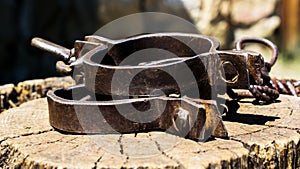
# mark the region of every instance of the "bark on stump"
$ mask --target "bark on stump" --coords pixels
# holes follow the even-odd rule
[[[23,104],[19,107],[8,110],[0,114],[0,124],[1,128],[0,133],[0,168],[116,168],[222,168],[300,168],[300,147],[299,140],[300,136],[299,132],[300,128],[300,98],[283,95],[279,98],[280,102],[268,105],[259,106],[255,106],[250,102],[244,101],[240,104],[240,108],[234,113],[225,118],[225,124],[228,130],[230,138],[228,140],[222,139],[211,140],[204,143],[197,142],[161,132],[154,132],[133,134],[113,135],[92,135],[94,136],[64,134],[53,130],[48,121],[48,111],[46,99],[40,99],[28,102]]]

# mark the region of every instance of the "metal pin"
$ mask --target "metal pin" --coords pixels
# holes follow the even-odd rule
[[[70,50],[66,48],[51,42],[43,39],[41,38],[33,38],[31,42],[31,45],[49,53],[56,56],[61,60],[66,61],[68,61],[71,56],[71,50]]]

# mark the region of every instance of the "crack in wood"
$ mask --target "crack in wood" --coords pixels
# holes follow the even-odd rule
[[[94,162],[94,167],[93,165],[92,169],[97,169],[98,165],[98,164],[101,160],[103,158],[103,154],[96,160],[98,161]]]
[[[177,164],[179,168],[183,168],[184,169],[185,168],[183,164],[182,164],[177,160],[173,158],[172,157],[167,155],[162,149],[159,143],[151,138],[151,137],[149,137],[150,140],[154,142],[159,152],[161,152],[162,155],[173,161]],[[149,136],[151,136],[150,132],[149,135]]]
[[[124,151],[122,141],[123,134],[122,136],[121,134],[118,140],[120,151],[121,155],[124,155]]]
[[[95,163],[94,161],[94,167],[93,165],[92,169],[97,169],[97,165],[101,160],[103,157],[103,155],[99,157]]]
[[[266,125],[269,126],[271,128],[272,127],[280,129],[287,129],[295,131],[295,129],[297,133],[297,130],[300,130],[300,126],[299,128],[294,128],[286,126],[282,126],[272,125]],[[299,134],[300,134],[300,133],[299,132]]]
[[[51,130],[47,130],[36,132],[26,133],[19,135],[11,137],[4,137],[1,141],[0,139],[0,144],[3,142],[8,141],[6,140],[13,139],[23,137],[29,136],[42,134],[48,132],[53,131],[53,129],[49,129]]]
[[[259,130],[256,131],[251,133],[247,133],[243,134],[230,137],[230,141],[231,140],[239,142],[243,144],[244,148],[247,148],[247,150],[250,146],[246,143],[239,139],[235,138],[236,137],[240,136],[251,135],[259,132],[264,131],[271,128],[279,128],[286,129],[294,131],[296,129],[292,129],[287,127],[273,126],[275,125],[270,126],[272,125],[268,126],[268,128],[266,128]],[[276,134],[279,136],[286,137],[285,135],[278,133]],[[300,134],[300,130],[297,130],[299,131],[295,131],[299,134]],[[272,141],[274,142],[270,142],[273,144],[275,143],[275,140]]]
[[[231,139],[230,137],[230,140],[237,141],[237,142],[242,143],[243,147],[249,150],[250,146],[250,145],[244,142],[243,141],[232,137]]]
[[[270,166],[274,166],[275,165],[280,167],[278,168],[285,168],[293,166],[296,168],[298,168],[294,166],[297,166],[296,157],[300,157],[300,150],[299,148],[300,144],[299,139],[297,143],[295,143],[294,140],[282,143],[277,141],[277,139],[272,141],[270,144],[262,145],[255,143],[251,145],[245,142],[240,139],[234,138],[229,138],[232,140],[237,141],[243,144],[244,148],[248,149],[249,150],[248,159],[249,166],[247,167],[255,168],[264,166],[265,167]],[[295,131],[295,130],[287,128],[288,127],[281,127],[273,126],[273,128],[284,129]],[[279,132],[275,134],[286,139],[287,135],[282,134]],[[269,129],[272,127],[261,130],[262,131]],[[296,133],[300,134],[299,132]],[[287,148],[282,148],[285,147]]]
[[[257,167],[264,168],[300,168],[300,135],[300,127],[297,121],[300,117],[297,109],[286,109],[286,105],[290,105],[292,101],[290,102],[285,102],[287,96],[283,96],[283,102],[273,105],[279,109],[267,106],[254,108],[247,105],[241,108],[240,114],[247,113],[249,114],[260,115],[256,117],[280,117],[274,122],[253,126],[247,123],[241,123],[233,121],[227,121],[228,125],[234,135],[230,137],[228,142],[221,139],[217,139],[204,143],[197,143],[201,146],[195,146],[187,140],[186,144],[179,144],[171,147],[176,149],[169,151],[164,148],[172,143],[165,143],[164,137],[160,139],[156,139],[156,135],[151,136],[151,131],[145,138],[145,133],[134,135],[125,135],[113,137],[116,142],[112,145],[120,158],[113,155],[108,155],[101,151],[103,149],[86,149],[86,146],[93,146],[85,136],[66,135],[57,133],[53,129],[41,127],[42,131],[38,132],[32,129],[21,131],[15,129],[11,130],[9,125],[16,126],[12,123],[7,125],[7,131],[2,131],[0,166],[7,167],[45,167],[54,168],[58,166],[74,167],[78,164],[64,161],[60,159],[60,155],[69,160],[73,159],[73,155],[76,160],[83,160],[79,165],[88,166],[85,168],[107,168],[114,166],[113,162],[118,162],[115,166],[129,168],[139,167],[159,167],[165,164],[171,164],[169,168],[186,168],[192,166],[232,168],[247,167],[253,168]],[[160,160],[153,162],[150,156],[146,161],[150,163],[137,164],[142,161],[130,155],[136,147],[134,143],[130,142],[130,139],[148,138],[150,142],[153,146],[152,150],[157,153],[156,159],[162,158],[160,165]],[[28,109],[14,109],[11,113],[23,113],[24,116],[30,117],[39,107],[31,106],[36,104],[30,102]],[[43,118],[34,120],[34,126],[41,122],[44,126],[45,119]],[[46,104],[40,105],[42,113],[46,113]],[[83,157],[90,154],[90,158],[85,163]],[[32,142],[31,146],[36,149],[32,150],[28,142]],[[5,118],[8,114],[4,113],[1,118]],[[107,145],[111,141],[107,138]],[[144,149],[138,149],[141,153]],[[42,141],[35,140],[35,138],[40,139]],[[47,133],[52,130],[54,133]],[[38,134],[44,133],[43,136]],[[284,110],[280,109],[284,106]],[[254,116],[246,116],[251,118]],[[33,135],[39,136],[29,137]],[[146,140],[145,144],[149,142]],[[193,164],[195,160],[198,161]],[[77,155],[80,155],[78,159]]]
[[[122,142],[123,136],[123,134],[121,134],[118,140],[119,145],[120,149],[121,156],[122,155],[126,156],[126,158],[122,165],[123,166],[124,166],[128,163],[129,159],[129,158],[128,154],[125,154],[124,151],[124,147]],[[120,167],[123,168],[125,167]]]
[[[37,146],[45,144],[51,144],[62,141],[62,139],[57,139],[57,140],[45,142],[46,143],[29,144],[24,145],[24,147]]]
[[[261,129],[254,131],[246,133],[239,134],[235,135],[229,137],[229,140],[231,140],[238,141],[231,138],[238,137],[248,135],[249,135],[261,132],[262,131],[266,130],[272,127],[266,125],[266,128]]]
[[[293,110],[294,112],[293,108],[290,112],[289,116],[290,114],[290,116],[293,115]]]

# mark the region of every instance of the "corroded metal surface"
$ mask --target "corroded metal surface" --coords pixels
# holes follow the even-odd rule
[[[262,44],[268,47],[268,48],[272,50],[272,56],[270,62],[263,62],[265,63],[259,65],[263,65],[260,70],[250,69],[252,68],[248,69],[253,72],[254,70],[254,74],[259,74],[262,79],[262,83],[261,84],[257,84],[253,83],[248,88],[251,93],[250,95],[255,97],[257,100],[261,100],[269,102],[271,102],[275,100],[279,97],[279,93],[280,91],[275,86],[269,75],[269,73],[276,62],[278,57],[278,50],[276,45],[267,39],[261,38],[249,37],[251,38],[243,38],[238,41],[237,40],[236,46],[237,50],[242,50],[244,44],[247,43],[253,43]],[[251,59],[248,60],[252,60],[252,65],[254,65],[259,62],[258,61],[254,59],[255,60]],[[246,95],[244,96],[250,96],[248,95],[250,94]]]
[[[76,41],[73,49],[69,50],[41,39],[33,39],[32,44],[57,56],[64,62],[58,62],[57,67],[58,71],[67,74],[72,74],[77,83],[84,85],[66,90],[62,89],[48,93],[50,120],[52,126],[63,131],[79,133],[106,133],[119,132],[123,133],[152,130],[166,130],[175,134],[203,141],[213,134],[226,138],[227,132],[223,125],[216,101],[211,101],[226,91],[218,90],[227,86],[229,95],[233,98],[240,98],[239,93],[234,93],[231,89],[249,89],[253,94],[248,96],[253,96],[261,101],[271,102],[278,97],[277,93],[267,85],[266,79],[270,79],[265,70],[267,66],[271,67],[275,63],[277,56],[277,51],[272,43],[264,39],[254,39],[260,43],[273,47],[276,58],[270,63],[265,63],[262,56],[257,52],[241,50],[242,43],[247,42],[252,38],[245,39],[237,44],[238,50],[230,50],[224,51],[218,50],[219,44],[214,38],[195,34],[173,33],[155,33],[118,40],[112,40],[94,35],[85,37],[85,41]],[[137,59],[136,63],[125,64],[121,63],[134,52],[151,48],[167,50],[176,56],[157,58],[143,62]],[[184,82],[180,87],[170,74],[175,75]],[[158,115],[150,123],[136,120],[146,119]],[[187,77],[186,67],[193,73],[194,79]],[[114,82],[112,81],[117,71],[120,74]],[[160,89],[162,93],[153,93],[153,89]],[[114,107],[120,107],[125,113],[121,115],[119,110]],[[126,80],[133,75],[135,75],[128,84]],[[130,109],[133,105],[137,111]],[[148,114],[141,113],[149,110]],[[125,116],[129,117],[133,120],[128,120]],[[195,90],[200,92],[195,94]],[[150,107],[146,105],[152,103]],[[171,97],[175,94],[176,98]]]
[[[128,99],[112,100],[108,97],[100,96],[93,97],[82,85],[65,90],[56,90],[48,93],[48,97],[50,124],[60,130],[73,133],[98,133],[102,134],[115,133],[126,133],[143,131],[160,130],[175,134],[184,137],[201,141],[205,141],[212,135],[218,124],[222,125],[221,116],[216,105],[215,101],[194,100],[186,97],[181,98],[155,97]],[[227,133],[225,129],[219,127],[219,133],[214,133],[221,137],[226,137]],[[79,98],[69,98],[72,94]],[[132,106],[138,110],[133,112]]]

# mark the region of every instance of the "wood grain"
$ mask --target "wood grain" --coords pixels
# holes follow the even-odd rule
[[[282,95],[279,102],[273,104],[256,106],[247,100],[241,102],[237,111],[231,112],[224,118],[229,134],[229,139],[213,139],[203,143],[193,141],[162,132],[156,131],[146,133],[130,134],[98,135],[74,135],[61,133],[56,131],[49,125],[48,118],[48,111],[46,99],[39,99],[27,102],[16,108],[10,109],[0,114],[0,168],[113,168],[300,168],[300,146],[299,142],[300,118],[300,99],[294,97]]]

